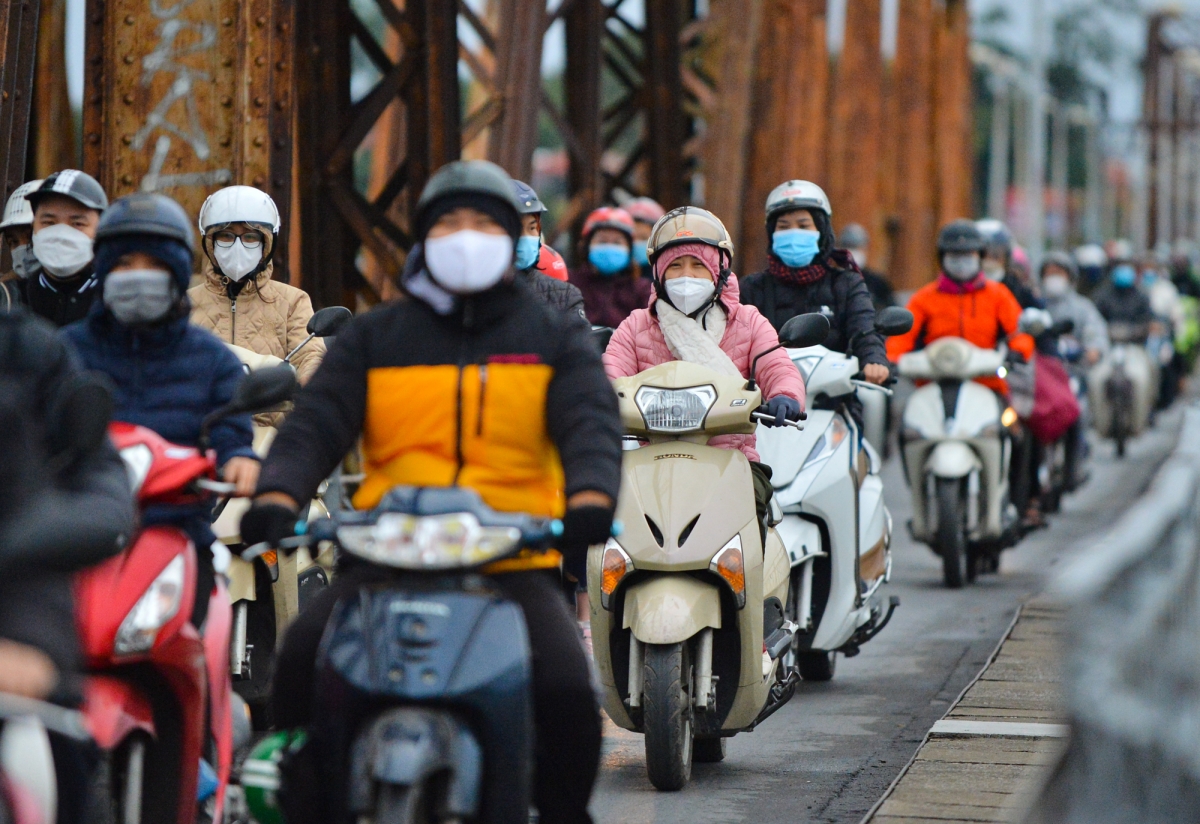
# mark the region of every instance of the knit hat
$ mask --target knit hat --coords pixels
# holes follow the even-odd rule
[[[693,242],[673,245],[668,247],[661,252],[656,261],[655,266],[658,277],[662,278],[672,262],[684,256],[692,256],[699,260],[710,273],[714,282],[718,281],[721,269],[720,262],[720,249],[703,243]]]
[[[109,274],[121,256],[134,252],[143,252],[162,262],[170,270],[181,293],[187,292],[192,272],[193,255],[190,249],[181,241],[168,238],[129,235],[104,239],[95,245],[94,256],[94,270],[101,282]]]

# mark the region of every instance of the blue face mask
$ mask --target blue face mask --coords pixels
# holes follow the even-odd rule
[[[518,270],[525,270],[534,266],[538,261],[541,249],[541,238],[536,236],[522,236],[517,239],[515,265]]]
[[[1136,270],[1130,265],[1118,265],[1112,270],[1111,277],[1113,284],[1118,287],[1123,288],[1132,287],[1136,280]]]
[[[819,250],[820,232],[813,230],[793,229],[775,231],[772,237],[772,251],[787,267],[798,268],[808,266],[816,256]]]
[[[640,241],[635,241],[633,251],[633,260],[641,267],[649,267],[649,262],[648,255],[645,243]]]
[[[622,244],[594,244],[589,248],[588,260],[602,275],[611,276],[629,267],[631,259],[630,248]]]
[[[1148,270],[1142,273],[1142,282],[1144,287],[1148,288],[1154,285],[1158,278],[1158,273],[1154,270]]]

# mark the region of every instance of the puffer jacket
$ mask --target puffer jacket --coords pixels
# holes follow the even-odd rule
[[[206,260],[204,270],[204,282],[189,289],[188,296],[192,305],[191,322],[214,333],[221,340],[261,354],[282,358],[307,336],[306,326],[313,313],[310,297],[302,290],[272,279],[272,264],[268,265],[256,278],[254,286],[247,284],[234,301],[230,299],[226,287],[226,279],[214,271],[211,262]],[[301,383],[305,383],[318,368],[326,348],[320,339],[314,339],[295,355],[292,362]]]
[[[579,289],[570,283],[553,278],[535,266],[528,269],[519,271],[517,277],[548,305],[564,313],[573,318],[577,316],[583,323],[587,322],[583,297]]]
[[[651,296],[651,307],[633,312],[616,330],[603,357],[605,369],[610,379],[628,377],[655,366],[677,359],[668,346],[658,321],[654,305],[656,296]],[[727,314],[727,324],[720,346],[745,377],[749,377],[751,365],[756,355],[778,345],[778,335],[772,326],[755,307],[741,304],[737,277],[731,274],[719,301]],[[805,386],[797,369],[783,349],[778,349],[759,360],[756,377],[765,400],[784,394],[805,404]],[[725,435],[711,438],[708,444],[721,448],[740,449],[750,461],[759,461],[755,435]]]
[[[633,312],[648,306],[653,288],[650,277],[646,274],[635,276],[633,268],[610,276],[600,274],[591,263],[586,263],[569,271],[569,282],[580,290],[583,296],[587,318],[591,324],[615,328]]]

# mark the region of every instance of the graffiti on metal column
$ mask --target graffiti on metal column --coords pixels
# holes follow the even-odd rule
[[[159,0],[150,0],[150,12],[161,21],[156,30],[158,42],[154,50],[143,58],[142,86],[149,87],[159,71],[172,73],[174,78],[163,97],[150,112],[145,123],[134,135],[131,146],[136,150],[142,150],[154,130],[167,131],[156,139],[149,170],[142,180],[142,191],[155,191],[176,187],[207,186],[225,184],[232,180],[231,169],[165,175],[161,173],[173,143],[171,135],[187,144],[201,161],[207,160],[211,153],[208,136],[201,123],[195,93],[195,82],[213,80],[209,73],[180,62],[182,58],[209,51],[217,43],[217,27],[210,22],[181,20],[180,16],[195,0],[183,0],[166,8]],[[187,123],[181,125],[168,119],[168,113],[182,100]],[[178,45],[178,39],[185,31],[194,34],[194,42],[184,46]]]

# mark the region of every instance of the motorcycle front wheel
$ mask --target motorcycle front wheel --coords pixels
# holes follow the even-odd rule
[[[442,818],[433,816],[427,801],[428,797],[423,786],[408,786],[382,785],[379,789],[376,815],[370,824],[433,824]]]
[[[938,551],[942,558],[944,582],[948,588],[957,589],[963,586],[968,574],[967,542],[964,504],[961,479],[937,478],[936,485],[938,514],[936,539]]]
[[[645,646],[643,713],[644,740],[648,777],[657,790],[675,791],[683,788],[690,779],[693,757],[692,698],[692,667],[687,643]]]
[[[811,650],[797,653],[797,666],[803,680],[810,682],[826,682],[833,679],[836,668],[836,651]]]

